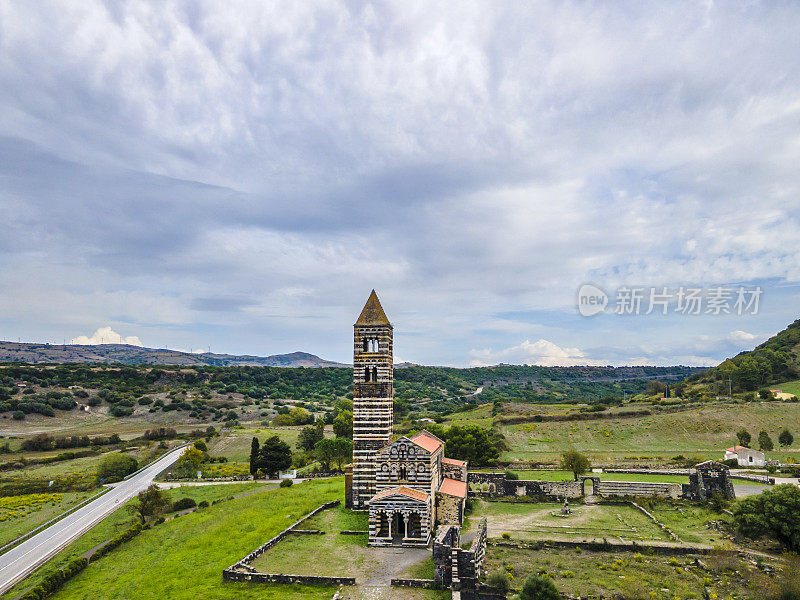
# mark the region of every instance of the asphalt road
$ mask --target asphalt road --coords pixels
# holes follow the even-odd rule
[[[141,491],[149,486],[157,474],[175,462],[183,451],[182,447],[169,453],[129,479],[118,484],[105,494],[0,556],[0,593],[4,592],[42,563],[50,558]]]

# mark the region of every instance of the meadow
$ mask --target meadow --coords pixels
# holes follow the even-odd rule
[[[67,493],[30,494],[16,496],[0,497],[0,546],[4,545],[47,522],[95,494],[95,492],[69,492]]]
[[[148,529],[89,567],[52,597],[58,600],[94,598],[136,600],[160,597],[181,600],[205,598],[329,599],[333,592],[331,588],[320,587],[230,583],[222,583],[221,571],[322,503],[342,496],[343,478],[301,483],[293,487],[258,491],[244,497],[215,504]],[[55,566],[83,553],[131,524],[131,514],[121,508],[59,554],[50,564]],[[186,488],[170,492],[173,497],[188,495],[209,500],[211,493],[229,498],[248,484]],[[9,600],[36,583],[37,573],[32,578],[3,595],[3,600]]]

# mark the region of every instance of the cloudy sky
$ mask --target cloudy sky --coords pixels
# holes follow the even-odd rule
[[[0,339],[90,343],[96,330],[149,346],[264,355],[301,350],[347,362],[352,324],[372,287],[395,325],[398,359],[431,364],[709,364],[758,343],[800,316],[800,4],[793,2],[473,3],[459,2],[36,2],[0,0]],[[615,298],[622,286],[645,289],[713,288],[762,290],[757,314],[683,314],[670,305],[668,313],[614,315]],[[609,311],[587,318],[576,310],[577,290],[590,282],[610,295]]]

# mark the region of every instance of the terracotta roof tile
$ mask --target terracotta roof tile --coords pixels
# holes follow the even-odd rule
[[[432,454],[443,445],[443,442],[428,432],[424,430],[419,432],[410,438],[413,442],[426,450]]]
[[[445,494],[462,498],[466,498],[467,494],[467,483],[444,477],[438,491]]]
[[[467,465],[466,461],[463,461],[446,457],[442,459],[443,463],[452,465],[457,466],[465,466]]]
[[[425,503],[428,499],[428,494],[420,491],[409,488],[404,486],[397,487],[385,490],[373,496],[370,502],[383,499],[395,495],[402,495]]]

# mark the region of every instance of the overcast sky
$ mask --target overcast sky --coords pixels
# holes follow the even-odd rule
[[[397,358],[427,364],[709,364],[756,345],[800,316],[800,4],[793,2],[515,2],[121,2],[0,1],[0,340],[92,342],[95,330],[149,346],[264,355],[302,350],[340,361],[351,361],[352,325],[371,289],[375,287],[394,326]],[[762,287],[758,314],[659,314],[579,316],[576,290],[589,281],[614,297],[618,287]]]

